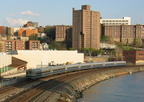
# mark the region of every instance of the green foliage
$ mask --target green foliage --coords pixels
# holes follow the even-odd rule
[[[72,41],[71,40],[67,40],[65,43],[67,48],[68,49],[72,48]]]
[[[102,35],[100,39],[102,40],[100,41],[107,42],[110,40],[110,37],[105,35]]]
[[[2,52],[2,45],[0,41],[0,52]]]
[[[102,54],[103,56],[104,52],[103,50],[95,50],[92,52],[92,56],[96,56],[100,54]]]
[[[132,46],[135,47],[140,47],[142,45],[140,41],[138,39],[134,39]]]
[[[104,55],[102,54],[104,54],[104,50],[98,50],[91,48],[82,48],[81,51],[82,52],[86,55],[89,56],[96,56],[100,54]]]
[[[73,48],[69,48],[69,50],[76,50]]]
[[[126,51],[135,50],[135,49],[129,46],[124,46],[122,47],[123,51]]]
[[[52,41],[49,45],[49,49],[53,49],[62,50],[67,50],[66,45],[64,42],[60,42]]]
[[[44,30],[44,34],[45,32],[47,36],[49,39],[55,40],[55,28],[45,28]]]
[[[29,40],[38,40],[37,36],[39,36],[37,34],[33,34],[29,36]]]
[[[116,45],[121,48],[124,46],[121,42],[117,42]]]

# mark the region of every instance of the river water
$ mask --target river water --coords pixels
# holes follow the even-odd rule
[[[141,73],[136,73],[127,75],[119,76],[115,78],[110,79],[99,83],[93,86],[87,90],[83,92],[83,98],[77,100],[77,102],[144,102],[144,72],[139,72]]]

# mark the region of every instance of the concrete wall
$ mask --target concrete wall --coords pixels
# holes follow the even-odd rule
[[[26,80],[26,78],[24,77],[19,77],[17,78],[11,79],[7,81],[1,81],[0,84],[0,88],[10,85],[15,84],[19,82],[22,82]]]
[[[79,53],[75,50],[76,51],[69,51],[63,50],[65,51],[59,50],[49,50],[45,51],[35,50],[18,50],[17,53],[18,51],[18,55],[13,55],[14,57],[24,60],[28,62],[27,67],[28,69],[32,68],[32,69],[37,67],[37,66],[42,64],[43,65],[48,65],[48,62],[49,64],[52,60],[53,61],[57,64],[61,64],[64,63],[69,62],[73,63],[84,62],[84,55],[83,53]]]
[[[9,70],[5,72],[1,73],[1,76],[9,75],[14,74],[18,72],[18,69],[16,68]]]
[[[108,61],[108,57],[93,57],[85,56],[84,61],[87,62],[91,62],[89,61],[96,62],[107,62]]]
[[[11,55],[7,55],[3,53],[0,53],[0,68],[2,68],[2,67],[10,65],[12,62]]]

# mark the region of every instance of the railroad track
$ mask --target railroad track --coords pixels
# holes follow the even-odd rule
[[[39,85],[39,86],[36,87],[31,89],[31,90],[24,92],[26,93],[21,94],[16,97],[10,98],[12,99],[7,100],[8,101],[10,100],[10,102],[29,102],[27,101],[36,102],[41,102],[43,101],[48,102],[49,99],[50,101],[50,99],[54,94],[57,91],[55,90],[59,90],[59,86],[65,83],[69,83],[70,81],[75,80],[81,77],[84,77],[86,75],[90,75],[91,73],[95,73],[95,72],[91,70],[87,70],[85,71],[84,71],[80,73],[75,73],[75,74],[64,77],[62,77],[49,81]],[[95,71],[99,70],[100,69],[95,69]],[[104,68],[103,70],[105,70]],[[56,91],[53,91],[54,90]]]
[[[68,83],[68,81],[75,80],[86,75],[90,75],[92,73],[90,72],[91,73],[85,72],[82,73],[84,74],[75,74],[70,76],[58,78],[57,79],[46,82],[32,89],[17,97],[13,99],[11,99],[11,102],[26,102],[30,101],[35,102],[40,102],[49,100],[49,98],[54,94],[52,93],[56,92],[51,90],[58,90],[59,86],[65,83]],[[83,73],[88,73],[86,74]]]
[[[46,80],[52,79],[54,78],[46,77],[39,80],[43,81],[45,82],[41,84],[36,87],[35,87],[28,91],[23,92],[18,95],[8,99],[7,102],[29,102],[27,101],[36,102],[49,102],[50,99],[51,101],[51,99],[55,94],[57,90],[61,90],[59,88],[59,86],[64,85],[64,83],[68,83],[72,81],[77,79],[86,75],[91,75],[91,73],[95,73],[95,71],[100,71],[108,69],[112,69],[114,68],[97,68],[99,69],[86,70],[80,71],[69,73],[65,73],[65,75],[59,75],[62,76],[69,75],[65,77],[59,77],[58,79],[56,75],[55,77],[56,79],[48,81]],[[13,90],[13,88],[16,88],[12,86],[2,89],[0,89],[0,96],[1,96],[5,93],[7,93]],[[116,67],[118,68],[122,68],[135,67],[137,66],[127,66],[123,67]],[[114,67],[115,70],[116,68]],[[12,96],[7,96],[10,97]],[[142,67],[144,67],[143,65]],[[5,95],[6,97],[6,94]]]

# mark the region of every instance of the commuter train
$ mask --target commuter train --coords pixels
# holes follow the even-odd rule
[[[84,69],[97,68],[108,67],[125,66],[126,64],[126,62],[124,61],[114,61],[110,62],[96,62],[90,63],[74,64],[69,65],[55,66],[50,66],[46,68],[30,69],[26,71],[26,79],[29,80],[33,80],[44,77],[51,75],[58,74],[62,73],[67,72],[75,71]]]

